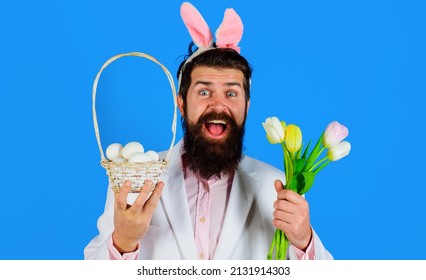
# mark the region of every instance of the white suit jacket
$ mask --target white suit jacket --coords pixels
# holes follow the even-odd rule
[[[265,260],[275,231],[272,222],[273,203],[276,199],[276,192],[273,184],[276,179],[285,180],[284,173],[277,168],[249,157],[244,156],[234,176],[229,200],[214,259],[236,259],[240,260],[259,259]],[[198,259],[193,227],[190,217],[185,188],[180,149],[182,141],[173,148],[167,169],[161,177],[165,184],[161,199],[155,211],[147,234],[142,238],[139,259],[170,259],[174,260],[187,259]],[[113,220],[114,198],[112,190],[108,187],[107,198],[104,212],[100,217],[97,224],[99,233],[86,247],[84,251],[84,259],[108,259],[108,242],[114,229]],[[331,255],[325,248],[314,231],[315,259],[332,259]],[[293,251],[289,248],[288,258],[296,259]],[[134,197],[128,199],[133,201],[137,194],[129,194]]]

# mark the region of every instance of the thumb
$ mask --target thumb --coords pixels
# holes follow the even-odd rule
[[[274,185],[275,189],[277,193],[283,189],[284,187],[283,183],[279,180],[275,180]]]

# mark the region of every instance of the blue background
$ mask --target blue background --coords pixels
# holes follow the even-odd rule
[[[352,150],[348,157],[331,164],[318,175],[314,186],[306,196],[310,203],[311,221],[323,242],[336,259],[425,259],[425,186],[423,174],[425,154],[424,143],[426,51],[426,5],[424,1],[263,1],[253,4],[243,1],[193,1],[214,32],[221,22],[225,8],[234,7],[245,24],[245,33],[240,44],[242,53],[253,66],[252,98],[245,141],[245,153],[282,168],[282,154],[279,146],[268,144],[261,122],[273,114],[289,123],[297,123],[302,129],[305,141],[316,140],[329,122],[337,120],[349,127]],[[99,163],[100,157],[94,132],[91,107],[91,90],[96,73],[107,59],[118,53],[140,51],[153,55],[175,75],[190,40],[179,14],[180,1],[18,1],[3,1],[0,7],[0,155],[1,159],[0,246],[0,259],[82,259],[84,246],[97,234],[96,221],[103,210],[107,185],[107,175]],[[139,140],[148,149],[163,150],[168,148],[171,140],[172,100],[167,80],[158,66],[141,58],[123,58],[106,69],[99,83],[97,109],[102,142],[105,148],[109,143]],[[178,139],[183,135],[178,120]]]

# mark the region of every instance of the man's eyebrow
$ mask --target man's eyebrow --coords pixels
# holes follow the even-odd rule
[[[202,85],[209,86],[213,84],[212,82],[200,80],[194,83],[194,86],[201,84]],[[224,84],[227,86],[237,86],[242,88],[242,85],[238,82],[228,82]]]
[[[238,82],[227,82],[229,83],[225,83],[225,85],[230,86],[235,86],[242,87],[242,85]]]
[[[212,82],[205,81],[201,80],[197,81],[196,81],[194,85],[195,86],[200,84],[203,85],[207,86],[212,85]]]

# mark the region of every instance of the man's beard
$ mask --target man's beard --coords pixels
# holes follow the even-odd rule
[[[238,165],[242,158],[244,129],[245,119],[241,126],[237,125],[233,118],[223,113],[212,112],[201,117],[196,124],[188,124],[187,119],[182,119],[184,134],[184,159],[188,167],[192,169],[197,174],[203,178],[207,179],[214,178],[219,178],[223,175],[231,174],[237,169]],[[226,121],[228,131],[228,135],[223,139],[214,139],[206,138],[202,130],[204,124],[207,120],[222,120]]]

